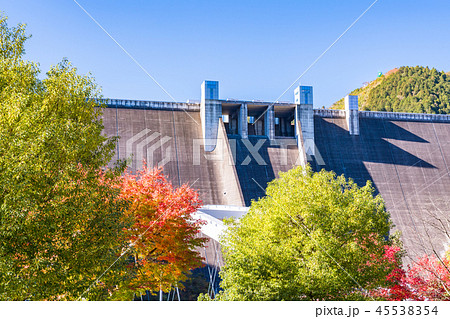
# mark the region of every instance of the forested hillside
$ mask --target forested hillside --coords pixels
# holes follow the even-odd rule
[[[399,112],[427,113],[438,114],[450,114],[450,72],[447,73],[438,71],[434,68],[423,67],[419,66],[413,67],[404,66],[390,71],[374,80],[363,87],[354,90],[350,94],[359,96],[359,106],[360,110]],[[334,109],[344,109],[344,99],[342,98],[330,107]]]

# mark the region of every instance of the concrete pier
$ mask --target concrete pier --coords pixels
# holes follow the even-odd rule
[[[247,103],[242,103],[239,108],[238,128],[238,134],[242,137],[240,138],[247,139],[248,137],[248,119],[247,121],[248,115]]]
[[[359,135],[359,121],[358,100],[358,96],[351,95],[347,95],[344,100],[345,102],[345,106],[346,118],[348,130],[350,135]]]
[[[314,121],[313,98],[313,90],[312,86],[300,86],[295,89],[295,98],[296,108],[295,115],[296,123],[300,123],[303,140],[303,144],[305,149],[306,156],[314,156],[315,152],[314,139]]]
[[[204,150],[207,152],[211,152],[215,150],[218,133],[219,125],[219,119],[222,115],[222,107],[221,103],[218,99],[219,95],[219,86],[218,81],[204,81],[201,86],[201,98],[200,115],[201,119],[202,131],[204,142]]]
[[[274,111],[274,107],[273,105],[269,105],[265,114],[264,115],[265,135],[270,139],[268,140],[273,140],[275,137],[275,126]]]

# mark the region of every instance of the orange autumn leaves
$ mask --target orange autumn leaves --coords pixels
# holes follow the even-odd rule
[[[201,222],[193,219],[192,214],[202,205],[198,193],[185,184],[175,189],[163,175],[161,169],[149,169],[145,166],[142,171],[138,171],[136,175],[128,173],[122,177],[120,198],[127,201],[129,206],[125,213],[125,218],[131,219],[131,225],[124,230],[133,251],[129,267],[133,272],[134,276],[130,279],[128,286],[131,290],[146,291],[168,290],[176,284],[181,287],[180,281],[186,280],[186,273],[191,269],[201,265],[201,258],[196,250],[197,247],[202,247],[205,240],[199,237]]]

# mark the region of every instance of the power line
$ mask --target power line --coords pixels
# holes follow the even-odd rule
[[[274,101],[279,101],[287,92],[289,90],[321,59],[346,33],[372,8],[379,0],[375,0],[357,19],[353,21],[341,35],[327,48],[310,64],[296,80],[292,82],[292,84]],[[254,121],[253,125],[268,111],[269,107]],[[269,106],[273,106],[276,102],[274,102]]]

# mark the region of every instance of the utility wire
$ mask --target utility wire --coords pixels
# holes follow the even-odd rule
[[[357,19],[353,21],[341,35],[312,62],[295,81],[293,81],[291,85],[274,101],[277,101],[273,103],[254,121],[253,126],[259,120],[260,120],[263,115],[267,112],[270,106],[272,106],[284,96],[287,92],[289,90],[321,59],[346,33],[372,8],[379,0],[375,0]]]

